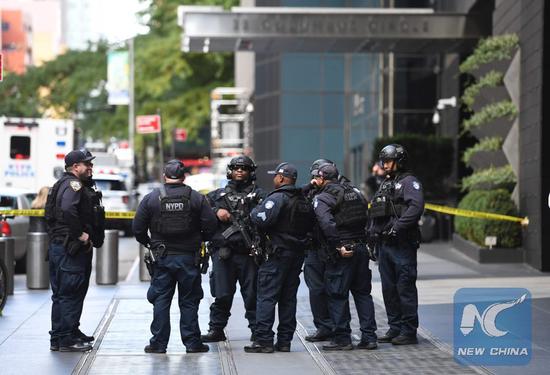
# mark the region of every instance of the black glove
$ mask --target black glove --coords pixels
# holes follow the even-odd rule
[[[367,249],[369,257],[369,259],[373,261],[377,261],[378,259],[378,248],[376,245],[372,246],[369,244],[367,244]]]

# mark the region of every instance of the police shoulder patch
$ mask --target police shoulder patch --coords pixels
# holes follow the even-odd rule
[[[413,188],[417,190],[421,189],[420,188],[420,184],[416,181],[414,181],[413,184]]]
[[[317,208],[318,204],[318,201],[316,197],[315,196],[313,203],[314,208]]]
[[[70,186],[75,192],[80,190],[82,188],[82,184],[79,181],[73,180],[74,181],[70,181]]]
[[[402,183],[397,183],[395,186],[396,189],[400,189],[402,185],[400,184]]]
[[[265,208],[268,209],[269,209],[273,208],[275,204],[272,200],[268,200],[265,204]]]

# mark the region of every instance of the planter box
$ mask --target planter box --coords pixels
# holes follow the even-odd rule
[[[495,167],[499,167],[509,164],[504,153],[501,149],[496,151],[479,151],[472,155],[470,159],[469,164],[474,170],[478,170],[488,168],[491,166]]]
[[[490,137],[499,136],[504,139],[505,139],[509,132],[514,122],[515,118],[509,119],[508,115],[494,119],[490,122],[471,129],[470,131],[476,138],[480,139],[486,137]]]
[[[493,87],[487,87],[481,88],[472,105],[472,109],[476,112],[479,112],[485,105],[496,103],[505,100],[510,99],[508,91],[504,85]]]
[[[512,60],[512,58],[509,59],[493,61],[480,66],[474,71],[472,73],[478,81],[482,77],[488,73],[493,70],[500,72],[505,73],[510,65]],[[515,55],[515,51],[512,55],[513,56]]]
[[[455,249],[472,259],[480,263],[524,263],[524,251],[520,248],[509,249],[497,248],[490,249],[481,247],[478,245],[463,238],[458,234],[454,232],[452,244]]]

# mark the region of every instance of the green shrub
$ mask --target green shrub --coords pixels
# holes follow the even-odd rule
[[[461,73],[471,72],[476,70],[480,66],[495,61],[504,60],[512,58],[514,52],[517,48],[519,44],[519,37],[515,34],[507,34],[496,36],[481,40],[471,56],[468,57],[459,67]]]
[[[502,148],[503,140],[501,137],[488,137],[482,139],[475,145],[465,150],[464,154],[462,159],[464,163],[469,165],[471,158],[475,153],[483,151],[497,151]]]
[[[378,138],[374,141],[372,156],[372,160],[378,160],[378,156],[381,149],[386,145],[393,143],[401,144],[407,151],[409,158],[408,166],[422,182],[426,197],[442,197],[446,195],[446,186],[443,180],[448,177],[452,171],[453,155],[453,142],[451,138],[433,136],[433,135],[428,136],[420,134],[399,134],[392,137]]]
[[[505,188],[509,189],[513,187],[517,181],[517,179],[511,165],[508,165],[496,168],[489,168],[477,171],[471,175],[463,178],[462,181],[462,191],[469,191],[479,189],[484,189]]]
[[[462,97],[462,101],[467,107],[471,108],[474,103],[476,97],[481,89],[485,87],[496,87],[503,84],[503,80],[504,74],[493,70],[485,75],[476,83],[467,87],[464,92]]]
[[[455,231],[460,234],[463,238],[484,246],[486,236],[497,236],[497,246],[505,248],[515,248],[521,246],[521,228],[520,224],[515,222],[481,219],[469,218],[457,216],[454,221]],[[473,190],[464,197],[459,204],[458,207],[462,209],[495,213],[513,216],[517,216],[517,211],[508,191],[501,189],[496,190]]]
[[[505,100],[497,103],[490,104],[482,108],[481,111],[476,113],[471,117],[463,122],[463,127],[465,131],[469,131],[473,128],[481,126],[495,119],[503,117],[507,117],[511,120],[517,117],[518,111],[515,105],[509,100]]]

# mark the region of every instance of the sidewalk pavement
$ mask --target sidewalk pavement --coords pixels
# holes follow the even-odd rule
[[[305,341],[303,337],[314,331],[305,283],[301,283],[298,295],[297,330],[290,353],[277,353],[269,355],[244,353],[243,348],[250,335],[244,317],[244,309],[240,295],[236,295],[231,319],[226,331],[229,341],[210,345],[210,353],[186,354],[179,336],[177,299],[172,306],[172,333],[167,355],[144,354],[143,347],[148,343],[152,308],[145,298],[148,283],[139,283],[137,263],[131,269],[127,279],[116,286],[96,286],[93,281],[86,299],[81,329],[88,334],[93,332],[96,339],[93,350],[87,354],[49,352],[50,307],[50,291],[31,291],[26,289],[24,275],[17,275],[15,296],[11,296],[0,320],[0,373],[21,375],[34,373],[49,374],[90,373],[95,374],[189,373],[194,374],[316,374],[408,374],[412,372],[427,374],[466,374],[485,373],[508,374],[519,371],[524,375],[545,373],[550,360],[550,276],[523,265],[480,265],[463,256],[446,243],[424,244],[419,253],[419,288],[420,316],[419,345],[404,347],[381,344],[376,351],[355,350],[341,353],[323,352],[320,343],[313,344]],[[460,287],[524,287],[531,291],[533,299],[533,359],[527,367],[465,367],[454,362],[452,354],[453,295]],[[387,328],[378,273],[373,269],[373,290],[379,334],[383,334]],[[204,297],[199,310],[200,327],[206,332],[208,325],[208,307],[212,300],[209,294],[208,277],[203,276]],[[353,341],[358,341],[359,328],[354,305],[351,298]]]

